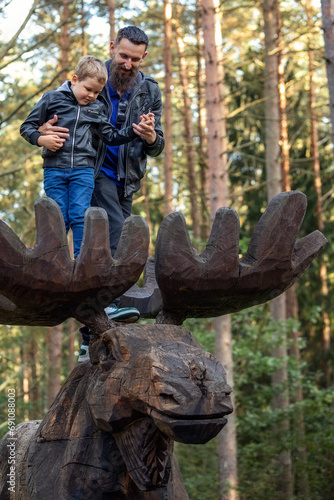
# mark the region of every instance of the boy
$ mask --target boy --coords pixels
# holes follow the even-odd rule
[[[102,61],[92,56],[86,56],[81,58],[70,81],[66,81],[58,90],[46,92],[36,105],[20,128],[21,135],[31,144],[44,147],[42,151],[44,174],[44,188],[47,196],[55,200],[61,208],[65,223],[66,231],[71,227],[73,233],[74,257],[79,255],[83,234],[85,210],[90,206],[92,193],[94,188],[94,172],[97,167],[98,154],[93,145],[92,136],[94,131],[107,145],[119,145],[132,141],[137,136],[131,126],[118,131],[109,121],[103,112],[104,106],[97,98],[107,82],[108,76],[106,68]],[[70,136],[65,142],[61,141],[57,135],[41,135],[37,128],[47,121],[57,115],[59,125],[68,128]],[[141,122],[152,118],[151,114],[142,116]]]

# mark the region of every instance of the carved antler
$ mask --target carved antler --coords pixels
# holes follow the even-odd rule
[[[163,308],[163,304],[161,292],[157,283],[155,275],[155,261],[153,257],[148,258],[144,269],[143,282],[143,287],[140,287],[136,284],[131,287],[125,294],[120,297],[119,307],[135,307],[139,309],[142,317],[145,318],[155,318]]]
[[[326,244],[327,240],[321,232],[315,231],[295,243],[305,213],[307,201],[304,193],[293,191],[279,194],[272,199],[255,230],[246,255],[239,262],[239,220],[235,210],[228,208],[220,208],[217,212],[206,248],[202,254],[198,255],[192,246],[188,233],[185,220],[181,213],[173,213],[164,220],[159,230],[156,244],[155,265],[156,280],[162,296],[161,311],[157,317],[158,322],[181,324],[186,317],[213,317],[237,311],[275,298],[291,286],[301,275]],[[138,298],[131,303],[141,310],[141,305],[150,304],[147,298],[145,303],[140,297],[140,292],[131,288],[123,299],[123,305],[128,302],[129,294]],[[146,294],[149,287],[145,285],[142,294]],[[150,277],[150,289],[153,282]],[[149,311],[144,312],[149,316]]]
[[[146,222],[139,216],[131,216],[125,222],[119,244],[113,258],[110,253],[107,216],[104,210],[99,208],[89,208],[86,213],[83,239],[80,254],[74,262],[70,257],[63,217],[58,205],[52,199],[44,197],[38,200],[35,205],[37,237],[34,248],[27,248],[4,222],[0,220],[0,294],[0,323],[52,326],[61,323],[71,316],[98,330],[97,324],[99,315],[102,322],[100,331],[108,329],[108,320],[103,311],[114,299],[123,293],[137,281],[147,260],[149,240],[149,232]]]
[[[149,235],[145,221],[140,216],[132,216],[125,222],[120,242],[113,258],[110,253],[108,237],[108,219],[103,209],[91,208],[86,213],[84,236],[80,254],[74,262],[70,257],[63,219],[58,205],[48,197],[38,200],[35,204],[37,237],[34,249],[27,248],[6,224],[0,220],[0,323],[53,326],[72,316],[98,332],[105,331],[109,326],[103,310],[115,298],[124,294],[120,304],[137,306],[144,317],[157,317],[158,322],[181,324],[186,317],[212,317],[243,309],[269,300],[281,294],[295,282],[324,247],[328,240],[317,230],[295,243],[306,209],[306,196],[299,192],[286,192],[272,199],[256,228],[245,257],[239,261],[239,220],[235,211],[229,208],[218,209],[206,249],[198,256],[191,244],[184,218],[180,213],[171,214],[163,222],[158,233],[154,271],[154,259],[147,260],[144,276],[144,289],[135,286],[147,259]]]

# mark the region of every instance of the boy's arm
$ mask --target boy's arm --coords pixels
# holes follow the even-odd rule
[[[38,146],[42,146],[53,152],[55,152],[63,146],[63,140],[56,135],[45,135],[47,136],[40,135],[37,140],[37,144]]]
[[[109,145],[119,145],[124,144],[130,142],[138,136],[134,131],[132,127],[127,127],[118,131],[109,121],[107,121],[103,116],[101,121],[96,129],[97,133],[104,142]]]
[[[39,145],[38,140],[41,135],[39,131],[38,132],[38,127],[43,124],[46,120],[47,116],[47,110],[49,100],[46,93],[36,105],[35,105],[25,121],[23,123],[20,128],[20,133],[22,137],[30,143],[34,145]]]

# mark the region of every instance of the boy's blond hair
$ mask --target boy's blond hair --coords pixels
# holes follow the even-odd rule
[[[82,57],[79,61],[75,69],[74,73],[77,77],[80,82],[88,78],[93,78],[97,79],[99,83],[105,85],[108,79],[108,75],[107,70],[103,62],[94,56],[87,55]]]

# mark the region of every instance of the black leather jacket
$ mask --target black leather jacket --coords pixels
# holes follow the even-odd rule
[[[140,186],[140,180],[145,175],[147,162],[147,155],[154,157],[160,155],[164,148],[165,144],[161,122],[162,107],[161,96],[161,92],[157,82],[151,77],[145,75],[139,70],[135,87],[131,93],[129,104],[127,108],[124,127],[129,127],[133,123],[139,123],[139,118],[141,114],[148,113],[150,109],[155,114],[155,121],[156,141],[150,145],[142,138],[138,136],[130,143],[120,146],[119,150],[118,165],[122,165],[125,175],[125,197],[137,191]],[[108,85],[106,85],[102,91],[98,99],[104,103],[108,117],[111,118],[112,107],[109,94]],[[97,171],[99,171],[103,162],[106,150],[106,146],[99,140],[98,149],[98,159]],[[108,68],[112,59],[106,61],[106,67]]]
[[[70,82],[66,81],[57,91],[47,91],[36,105],[20,128],[21,135],[33,145],[37,145],[37,141],[41,134],[38,131],[38,127],[42,125],[56,114],[58,117],[57,126],[68,128],[70,137],[66,139],[62,147],[55,153],[43,147],[42,153],[43,161],[43,167],[61,168],[84,167],[96,168],[98,160],[97,152],[93,145],[93,132],[98,135],[99,139],[108,144],[119,145],[138,137],[130,126],[119,131],[111,125],[107,117],[103,103],[97,100],[84,106],[79,105],[70,87]]]

